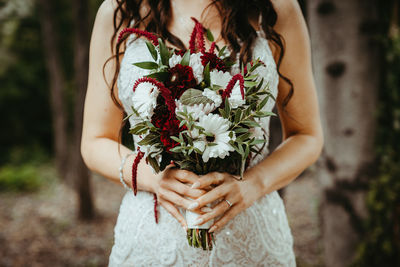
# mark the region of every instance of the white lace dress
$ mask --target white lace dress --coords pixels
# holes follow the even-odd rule
[[[153,209],[153,194],[140,190],[135,198],[132,192],[128,191],[123,198],[114,232],[114,243],[109,260],[109,266],[253,266],[296,266],[293,250],[293,240],[287,219],[283,202],[277,192],[275,191],[261,198],[250,207],[239,214],[222,229],[215,234],[215,246],[212,251],[205,251],[190,247],[186,239],[186,233],[178,222],[163,207],[159,206],[159,223],[155,224]],[[143,39],[135,39],[132,34],[128,40],[127,48],[122,62],[118,81],[119,97],[127,113],[131,113],[132,99],[132,87],[137,79],[147,74],[147,70],[137,68],[132,63],[153,60]],[[260,32],[253,47],[253,58],[259,58],[266,64],[266,68],[259,68],[259,72],[269,84],[273,94],[277,96],[277,87],[279,79],[273,57],[267,41]],[[253,166],[262,160],[269,152],[265,148],[261,156],[255,157],[249,166]],[[265,119],[260,122],[268,133],[269,131],[269,119]],[[264,109],[272,110],[274,103],[270,102]],[[238,66],[234,66],[231,73],[238,72]]]

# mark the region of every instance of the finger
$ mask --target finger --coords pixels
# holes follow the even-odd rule
[[[225,179],[227,175],[226,173],[214,172],[210,172],[212,173],[209,173],[200,177],[197,182],[193,183],[192,188],[195,189],[203,189],[208,187],[212,185],[218,185],[224,182]]]
[[[208,232],[210,232],[210,233],[223,228],[226,224],[227,223],[232,219],[245,208],[242,207],[242,205],[236,205],[232,206],[224,215],[211,226]]]
[[[182,183],[176,180],[171,180],[163,186],[183,196],[186,196],[192,198],[197,198],[205,194],[206,192],[205,190],[197,189],[192,189],[189,185],[185,184]]]
[[[195,200],[194,204],[189,208],[195,209],[196,208],[200,208],[205,206],[217,200],[222,198],[229,193],[229,187],[222,184],[214,188]]]
[[[189,207],[197,206],[199,204],[195,203],[193,206],[194,201],[184,198],[178,194],[173,191],[164,188],[160,190],[159,191],[159,196],[164,199],[174,204],[175,205],[182,207],[186,209],[189,209]]]
[[[187,228],[187,223],[184,217],[183,216],[175,206],[171,203],[165,200],[164,200],[160,202],[161,206],[162,206],[175,218],[176,218],[181,225],[186,231]]]
[[[178,180],[184,183],[194,184],[195,182],[199,180],[199,176],[192,172],[185,170],[175,169],[171,169],[171,174]]]
[[[230,207],[225,201],[222,201],[214,207],[210,212],[205,213],[201,216],[199,216],[196,222],[197,225],[200,225],[205,223],[225,213]]]

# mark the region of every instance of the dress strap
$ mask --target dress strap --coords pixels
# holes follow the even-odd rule
[[[262,14],[260,13],[258,20],[258,27],[260,29],[256,31],[257,35],[261,37],[265,38],[265,32],[263,31],[262,24]]]

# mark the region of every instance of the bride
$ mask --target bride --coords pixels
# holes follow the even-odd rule
[[[271,91],[277,98],[276,104],[283,130],[283,141],[277,149],[269,154],[267,150],[253,159],[244,175],[243,181],[239,181],[227,173],[210,173],[201,177],[187,171],[170,168],[156,175],[144,161],[139,164],[137,178],[138,193],[135,197],[128,189],[123,199],[114,231],[115,237],[109,261],[110,266],[295,266],[295,257],[293,251],[293,241],[282,200],[276,191],[288,184],[317,159],[322,149],[323,140],[315,86],[312,73],[309,37],[297,0],[106,0],[99,9],[91,38],[89,80],[85,105],[82,144],[81,150],[85,162],[90,169],[119,184],[120,179],[130,187],[134,152],[120,143],[120,130],[125,113],[129,114],[134,100],[132,88],[136,80],[144,75],[143,70],[131,64],[151,59],[145,43],[131,35],[120,47],[116,42],[119,32],[128,27],[134,27],[156,33],[167,42],[169,46],[184,49],[194,25],[191,17],[196,18],[214,34],[218,46],[228,45],[236,62],[231,71],[238,73],[240,62],[248,62],[253,58],[259,58],[266,64],[259,73],[270,83]],[[187,244],[185,231],[187,223],[183,214],[187,209],[200,213],[199,224],[215,219],[209,231],[215,233],[215,245],[212,251],[205,251],[191,247]],[[157,196],[159,206],[159,223],[155,223],[153,215],[154,202],[153,193]],[[261,122],[265,131],[269,132],[269,118]],[[216,200],[222,200],[213,209],[206,206]]]

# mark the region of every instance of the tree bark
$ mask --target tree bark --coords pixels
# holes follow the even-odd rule
[[[347,266],[352,262],[359,237],[363,234],[362,220],[366,215],[365,200],[366,180],[373,176],[374,168],[374,137],[376,100],[379,83],[379,46],[372,41],[377,18],[374,0],[316,0],[308,2],[308,18],[311,38],[315,78],[318,91],[325,138],[325,144],[324,151],[317,166],[321,185],[324,195],[320,209],[326,266]]]
[[[57,31],[54,27],[54,14],[51,0],[40,0],[39,4],[41,12],[40,17],[41,23],[44,53],[46,58],[46,65],[49,77],[50,97],[53,121],[53,129],[55,158],[55,163],[59,174],[63,180],[66,180],[68,165],[68,149],[67,144],[68,144],[67,121],[65,109],[64,97],[63,93],[65,82],[61,60],[58,52],[56,35]]]
[[[78,198],[79,208],[78,216],[80,219],[87,220],[93,219],[95,214],[90,183],[90,176],[89,171],[83,161],[80,151],[83,117],[83,110],[85,97],[86,93],[88,74],[89,61],[88,57],[89,47],[89,23],[88,0],[73,0],[72,2],[75,31],[74,54],[74,83],[76,90],[75,89],[74,114],[74,124],[71,156],[72,162],[72,176],[75,182],[75,186]]]

